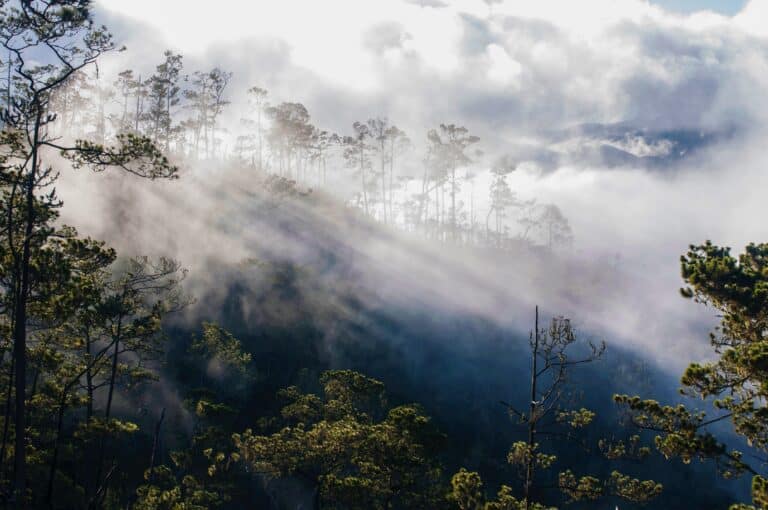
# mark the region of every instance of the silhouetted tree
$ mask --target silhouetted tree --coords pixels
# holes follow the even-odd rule
[[[268,138],[271,149],[278,162],[279,174],[286,177],[300,179],[302,170],[302,163],[309,153],[309,149],[314,128],[310,122],[310,116],[305,106],[299,103],[291,103],[285,102],[275,106],[268,107],[266,111],[270,118],[271,124]]]
[[[0,5],[0,45],[11,54],[12,76],[17,84],[10,111],[3,113],[7,129],[2,132],[1,144],[10,154],[8,165],[13,168],[12,194],[24,196],[23,239],[20,246],[16,239],[6,239],[7,247],[14,253],[13,306],[13,325],[15,376],[15,418],[17,424],[26,424],[27,343],[28,307],[34,291],[32,265],[35,250],[46,245],[54,232],[46,225],[41,229],[37,219],[41,209],[50,210],[58,208],[60,204],[51,189],[56,180],[57,173],[43,162],[43,152],[47,149],[56,149],[72,160],[75,166],[89,165],[100,171],[111,165],[121,167],[136,174],[153,178],[171,176],[176,172],[148,140],[132,136],[119,138],[119,147],[109,148],[90,142],[80,141],[68,147],[55,144],[49,133],[49,127],[57,118],[50,108],[52,96],[68,84],[72,77],[92,64],[104,53],[116,49],[111,37],[104,28],[95,26],[91,18],[90,2],[83,0],[37,0]],[[23,426],[18,426],[16,436],[14,454],[14,493],[18,507],[23,507],[26,496],[26,441]],[[38,65],[42,61],[50,63]]]
[[[373,136],[368,125],[360,122],[353,123],[353,135],[344,137],[344,157],[349,167],[354,168],[360,179],[360,190],[358,204],[362,205],[363,212],[367,215],[369,214],[369,192],[371,184],[369,179],[372,163],[370,155],[373,149],[370,142]]]
[[[436,159],[436,165],[446,177],[446,182],[450,184],[450,197],[451,201],[450,212],[450,227],[452,239],[456,241],[458,237],[458,212],[456,198],[460,190],[460,186],[458,170],[472,161],[466,153],[468,147],[479,142],[479,137],[470,135],[468,129],[462,126],[457,126],[453,124],[440,124],[439,129],[429,130],[428,139],[433,149],[433,153]]]
[[[189,101],[188,107],[193,111],[193,116],[189,125],[193,131],[193,143],[195,155],[199,157],[200,138],[202,137],[204,152],[206,159],[210,158],[214,149],[215,153],[217,123],[219,117],[223,111],[225,106],[229,104],[224,95],[232,75],[217,68],[207,72],[195,72],[190,80],[191,88],[184,93]]]
[[[268,90],[255,86],[247,90],[250,107],[256,115],[255,123],[256,133],[256,143],[257,167],[260,171],[264,171],[264,150],[263,146],[265,138],[264,133],[264,127],[263,118],[268,107]]]
[[[148,93],[149,109],[146,114],[150,129],[152,140],[163,147],[166,152],[170,152],[170,144],[178,132],[178,127],[173,124],[173,109],[180,104],[182,93],[180,83],[183,66],[181,55],[166,50],[164,54],[165,60],[156,67],[156,72],[148,79]]]
[[[688,464],[695,458],[714,460],[720,473],[729,479],[747,473],[752,475],[752,506],[741,504],[731,506],[735,510],[765,508],[768,503],[768,483],[762,459],[768,449],[768,423],[766,403],[768,384],[765,357],[768,347],[768,244],[750,244],[738,258],[730,254],[730,248],[717,246],[708,241],[704,245],[692,246],[681,258],[682,276],[687,286],[680,291],[684,297],[709,306],[717,311],[721,323],[709,336],[717,358],[709,363],[690,363],[681,380],[683,394],[711,402],[716,411],[715,417],[707,417],[703,411],[690,410],[684,405],[663,405],[654,400],[645,400],[636,396],[618,395],[614,398],[627,412],[635,426],[654,432],[656,448],[667,458],[677,458]],[[734,431],[759,453],[748,457],[717,439],[711,431],[711,424],[728,420],[732,423]]]

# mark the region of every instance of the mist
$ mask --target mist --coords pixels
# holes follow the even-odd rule
[[[764,357],[766,302],[762,298],[768,247],[764,241],[768,88],[768,6],[760,0],[722,2],[659,0],[345,0],[262,2],[110,1],[0,2],[0,72],[0,109],[1,295],[0,322],[13,334],[0,339],[0,381],[5,403],[0,460],[15,462],[0,471],[0,501],[60,508],[161,508],[160,500],[197,508],[348,508],[481,510],[559,505],[640,507],[654,499],[662,508],[722,508],[737,500],[761,501],[766,446]],[[46,32],[58,23],[72,32]]]
[[[101,65],[103,77],[122,69],[130,62],[151,62],[165,46],[185,51],[185,66],[204,69],[215,65],[235,71],[227,93],[232,103],[221,122],[228,127],[224,151],[233,149],[240,114],[246,109],[245,88],[255,84],[268,88],[271,100],[302,101],[319,127],[347,134],[353,121],[378,116],[388,118],[406,131],[414,143],[401,160],[400,176],[418,177],[426,142],[423,132],[441,122],[458,123],[480,137],[484,155],[471,165],[478,176],[473,198],[480,218],[488,207],[489,168],[499,155],[513,159],[516,169],[507,179],[519,199],[556,204],[572,225],[574,245],[550,257],[532,253],[498,256],[476,250],[435,246],[397,228],[365,225],[343,213],[299,204],[309,229],[332,230],[342,246],[359,256],[360,278],[377,293],[479,314],[525,332],[535,303],[571,317],[596,336],[654,359],[666,370],[677,374],[690,357],[704,360],[709,351],[705,332],[716,323],[714,313],[680,299],[678,259],[688,246],[708,239],[737,249],[760,236],[767,207],[754,190],[765,184],[762,143],[768,106],[760,93],[767,81],[766,42],[744,25],[758,5],[755,1],[733,18],[703,11],[682,16],[642,2],[630,2],[603,18],[547,17],[557,10],[466,2],[442,8],[403,3],[386,15],[344,5],[354,22],[352,32],[326,42],[330,51],[348,51],[361,61],[320,54],[310,63],[303,52],[314,41],[312,29],[284,21],[282,9],[254,16],[255,24],[236,25],[221,39],[216,18],[184,49],[185,31],[167,41],[161,14],[151,24],[132,18],[140,7],[104,3],[102,14],[129,49]],[[122,181],[131,212],[123,216],[115,211],[110,179],[68,174],[59,189],[68,206],[65,219],[89,234],[141,251],[171,252],[191,268],[194,285],[205,285],[205,262],[214,259],[234,263],[264,251],[307,264],[317,250],[315,235],[291,236],[257,210],[258,177],[208,161],[183,170],[181,181],[156,187]],[[330,162],[332,178],[326,188],[305,184],[324,201],[349,202],[351,173],[339,156]],[[344,62],[344,72],[359,74],[357,81],[319,71],[324,58]],[[262,32],[272,18],[292,26],[280,36],[280,24]],[[444,47],[456,62],[429,59]],[[360,49],[341,48],[359,35]],[[465,205],[470,199],[466,184],[459,195]],[[426,20],[441,28],[427,35]],[[190,19],[203,14],[190,6]]]

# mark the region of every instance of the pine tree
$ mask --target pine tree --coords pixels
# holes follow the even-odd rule
[[[352,509],[433,508],[440,502],[440,467],[435,455],[442,447],[444,439],[418,405],[409,405],[387,408],[383,383],[349,370],[337,370],[323,373],[320,378],[322,394],[303,393],[296,387],[288,387],[280,393],[286,404],[280,412],[285,425],[273,434],[261,435],[248,430],[233,437],[239,457],[252,469],[273,478],[300,477],[313,486],[313,508],[324,508],[329,505]]]
[[[155,143],[164,148],[166,153],[170,152],[171,141],[177,136],[179,129],[173,122],[174,108],[180,104],[182,93],[180,85],[183,57],[170,51],[165,51],[164,56],[165,60],[156,67],[156,72],[148,79],[148,93],[149,109],[146,115],[150,129],[150,136]]]
[[[735,432],[762,455],[768,450],[768,423],[766,403],[768,396],[768,374],[765,363],[768,341],[768,244],[749,244],[741,255],[734,257],[728,247],[720,247],[708,241],[702,245],[692,246],[681,258],[682,277],[687,286],[680,290],[684,297],[713,308],[720,316],[720,324],[710,335],[710,341],[718,358],[708,363],[691,363],[682,376],[682,394],[711,402],[716,414],[709,418],[704,411],[691,410],[682,404],[674,406],[661,404],[654,400],[644,400],[637,396],[617,395],[614,400],[628,412],[635,426],[654,431],[656,448],[667,458],[677,458],[688,464],[695,458],[714,460],[720,473],[728,479],[748,473],[752,475],[752,505],[733,505],[733,509],[765,508],[768,503],[768,477],[762,464],[749,461],[742,452],[730,448],[711,433],[711,424],[730,420]]]
[[[21,225],[23,242],[6,237],[5,242],[15,261],[12,278],[15,399],[15,417],[17,425],[27,422],[27,330],[31,303],[36,294],[32,262],[36,257],[34,251],[47,246],[53,233],[49,226],[39,227],[38,217],[42,210],[52,210],[61,206],[52,189],[58,174],[42,160],[46,149],[56,149],[72,161],[75,166],[91,166],[99,171],[113,165],[150,178],[174,176],[175,170],[148,140],[133,136],[119,138],[117,147],[110,148],[90,141],[79,141],[70,146],[57,145],[50,133],[50,128],[57,119],[51,108],[51,100],[74,76],[96,62],[101,55],[116,48],[109,33],[102,27],[95,26],[91,17],[91,3],[86,0],[36,0],[0,6],[0,45],[11,54],[12,76],[16,84],[10,110],[3,114],[5,126],[0,143],[9,154],[7,164],[13,177],[9,184],[12,194],[23,197]],[[17,427],[14,452],[14,497],[19,508],[24,507],[27,494],[27,477],[26,438],[22,427]],[[42,61],[51,62],[43,67],[32,62]]]

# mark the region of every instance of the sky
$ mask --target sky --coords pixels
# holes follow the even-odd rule
[[[607,259],[621,265],[624,277],[607,296],[592,296],[591,306],[576,311],[593,319],[595,328],[622,336],[628,345],[662,355],[679,364],[693,353],[704,357],[709,349],[701,328],[714,324],[714,313],[696,308],[680,299],[679,257],[690,244],[709,240],[739,249],[751,241],[764,241],[768,204],[755,190],[768,190],[768,158],[764,150],[768,113],[768,1],[520,0],[311,0],[190,2],[179,0],[101,0],[100,17],[129,50],[103,62],[104,72],[116,72],[130,65],[146,76],[167,48],[184,53],[187,70],[220,67],[233,71],[228,126],[236,126],[245,104],[243,91],[255,84],[269,89],[271,101],[300,101],[308,107],[314,122],[323,128],[346,134],[354,121],[383,115],[407,131],[415,143],[413,160],[417,166],[427,129],[443,122],[456,122],[481,137],[486,159],[476,165],[481,172],[495,156],[511,156],[518,168],[508,181],[521,198],[557,204],[572,224],[576,240],[573,256],[596,271]],[[493,277],[481,281],[494,286]]]
[[[624,93],[610,88],[633,77],[642,82],[640,69],[648,62],[646,83],[654,80],[673,88],[676,81],[723,63],[716,60],[731,48],[727,42],[739,37],[765,34],[766,2],[755,0],[731,16],[704,10],[691,12],[691,7],[712,8],[715,2],[664,2],[664,6],[685,11],[668,10],[642,0],[539,0],[535,1],[433,0],[353,0],[254,2],[220,0],[215,7],[202,2],[135,0],[102,0],[113,29],[136,59],[150,64],[163,46],[185,53],[186,59],[226,63],[237,67],[235,81],[257,81],[287,98],[312,102],[314,95],[346,95],[345,103],[378,101],[393,116],[413,114],[414,104],[393,95],[411,94],[410,86],[441,87],[445,99],[474,114],[500,106],[512,122],[527,109],[517,100],[529,87],[538,90],[550,80],[564,80],[548,110],[529,113],[537,123],[552,123],[551,115],[565,112],[582,113],[574,122],[626,120],[626,107],[640,109],[637,105],[623,105]],[[739,2],[719,1],[720,12],[734,13]],[[437,119],[441,104],[429,105]],[[592,119],[578,110],[589,109]],[[591,75],[598,67],[604,76]],[[707,94],[707,83],[697,94]],[[347,124],[351,119],[333,116]],[[336,107],[331,100],[321,102]]]
[[[746,5],[747,0],[655,0],[651,2],[670,10],[687,13],[703,10],[710,10],[727,15],[734,15]]]

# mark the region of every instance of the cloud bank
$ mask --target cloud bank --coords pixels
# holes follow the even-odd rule
[[[679,298],[678,258],[688,245],[708,239],[740,249],[747,241],[765,241],[764,220],[768,207],[758,192],[768,184],[764,143],[768,113],[768,40],[766,3],[754,0],[733,17],[704,11],[681,15],[640,0],[439,1],[283,1],[268,4],[222,0],[214,7],[201,3],[103,0],[100,15],[130,50],[103,62],[106,73],[140,62],[148,74],[166,46],[184,53],[188,69],[218,66],[233,71],[232,106],[224,123],[235,126],[249,85],[269,88],[272,101],[302,101],[318,126],[346,134],[354,121],[384,115],[406,130],[415,142],[412,159],[418,163],[426,129],[446,121],[464,125],[482,138],[487,159],[477,163],[481,171],[495,155],[508,154],[519,164],[509,183],[521,197],[557,203],[572,223],[577,243],[557,285],[537,272],[543,269],[523,261],[499,261],[495,267],[477,267],[462,254],[439,254],[419,251],[397,235],[356,239],[356,246],[381,266],[382,292],[398,292],[411,285],[418,300],[436,295],[458,307],[466,306],[502,320],[507,296],[523,295],[526,302],[544,302],[580,317],[589,328],[635,349],[647,351],[675,370],[692,357],[707,356],[706,329],[714,323],[713,312],[697,308]],[[229,255],[248,256],[249,242],[229,239],[226,226],[244,220],[235,209],[225,216],[226,186],[212,194],[206,181],[218,179],[215,169],[197,169],[193,179],[163,194],[177,209],[157,222],[173,222],[174,215],[184,215],[185,225],[166,238],[186,247],[184,239],[203,238],[211,245],[235,244]],[[99,230],[85,202],[71,214]],[[72,184],[63,190],[70,204],[82,187]],[[144,225],[153,223],[146,213],[135,219]]]

